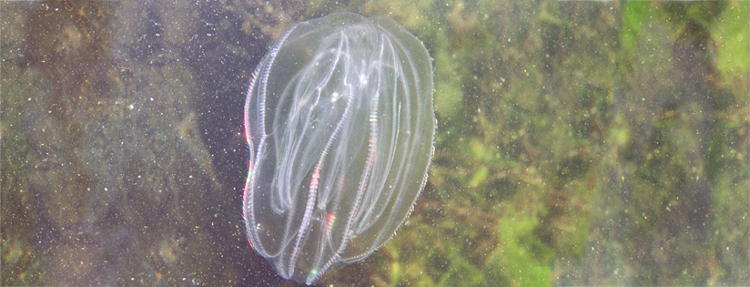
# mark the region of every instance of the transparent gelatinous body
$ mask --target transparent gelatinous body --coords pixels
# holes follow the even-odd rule
[[[243,214],[249,243],[259,253],[271,261],[281,276],[310,284],[335,264],[362,260],[389,240],[408,216],[425,182],[432,154],[436,123],[433,107],[433,85],[431,59],[422,43],[390,18],[367,18],[351,13],[338,13],[294,25],[278,40],[256,69],[248,91],[245,107],[245,133],[250,152],[248,174],[243,199]]]

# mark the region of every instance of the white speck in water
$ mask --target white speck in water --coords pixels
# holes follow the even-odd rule
[[[335,102],[341,97],[339,93],[337,92],[333,92],[331,95],[331,101],[332,103]]]

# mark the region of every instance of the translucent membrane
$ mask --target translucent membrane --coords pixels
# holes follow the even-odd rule
[[[281,276],[310,284],[335,264],[354,262],[365,258],[389,240],[408,216],[425,183],[432,152],[436,123],[433,107],[433,84],[431,60],[421,41],[388,17],[368,18],[352,13],[338,13],[294,25],[278,40],[256,69],[248,91],[245,107],[245,134],[250,153],[248,174],[243,197],[243,212],[249,244],[259,253],[271,261]]]

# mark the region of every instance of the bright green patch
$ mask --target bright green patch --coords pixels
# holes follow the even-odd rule
[[[551,286],[553,282],[552,271],[552,262],[554,258],[554,250],[538,238],[534,233],[539,224],[539,207],[541,202],[537,200],[537,204],[516,204],[508,202],[506,211],[498,222],[497,229],[497,234],[501,242],[500,246],[492,252],[487,263],[489,267],[499,272],[501,277],[509,282],[514,286]],[[521,200],[526,201],[529,197],[540,199],[537,194],[527,194],[525,195],[518,195],[511,201],[516,201],[522,197],[527,198]]]
[[[715,60],[716,65],[722,76],[722,82],[729,84],[733,83],[740,84],[744,83],[745,91],[747,88],[747,80],[750,62],[750,2],[746,1],[734,1],[726,7],[716,24],[712,26],[712,31],[713,39],[718,47]]]

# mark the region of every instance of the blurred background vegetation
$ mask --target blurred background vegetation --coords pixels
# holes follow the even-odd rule
[[[704,285],[749,285],[750,276],[750,1],[672,2],[624,1],[615,2],[374,0],[370,1],[224,1],[188,2],[0,2],[2,105],[2,285],[262,285],[293,284],[276,278],[271,268],[246,245],[241,223],[239,191],[243,184],[245,150],[240,134],[242,105],[249,75],[269,46],[291,23],[340,11],[391,16],[422,40],[434,58],[436,110],[439,124],[434,158],[426,188],[408,222],[384,248],[365,261],[329,271],[320,284],[394,286]]]

